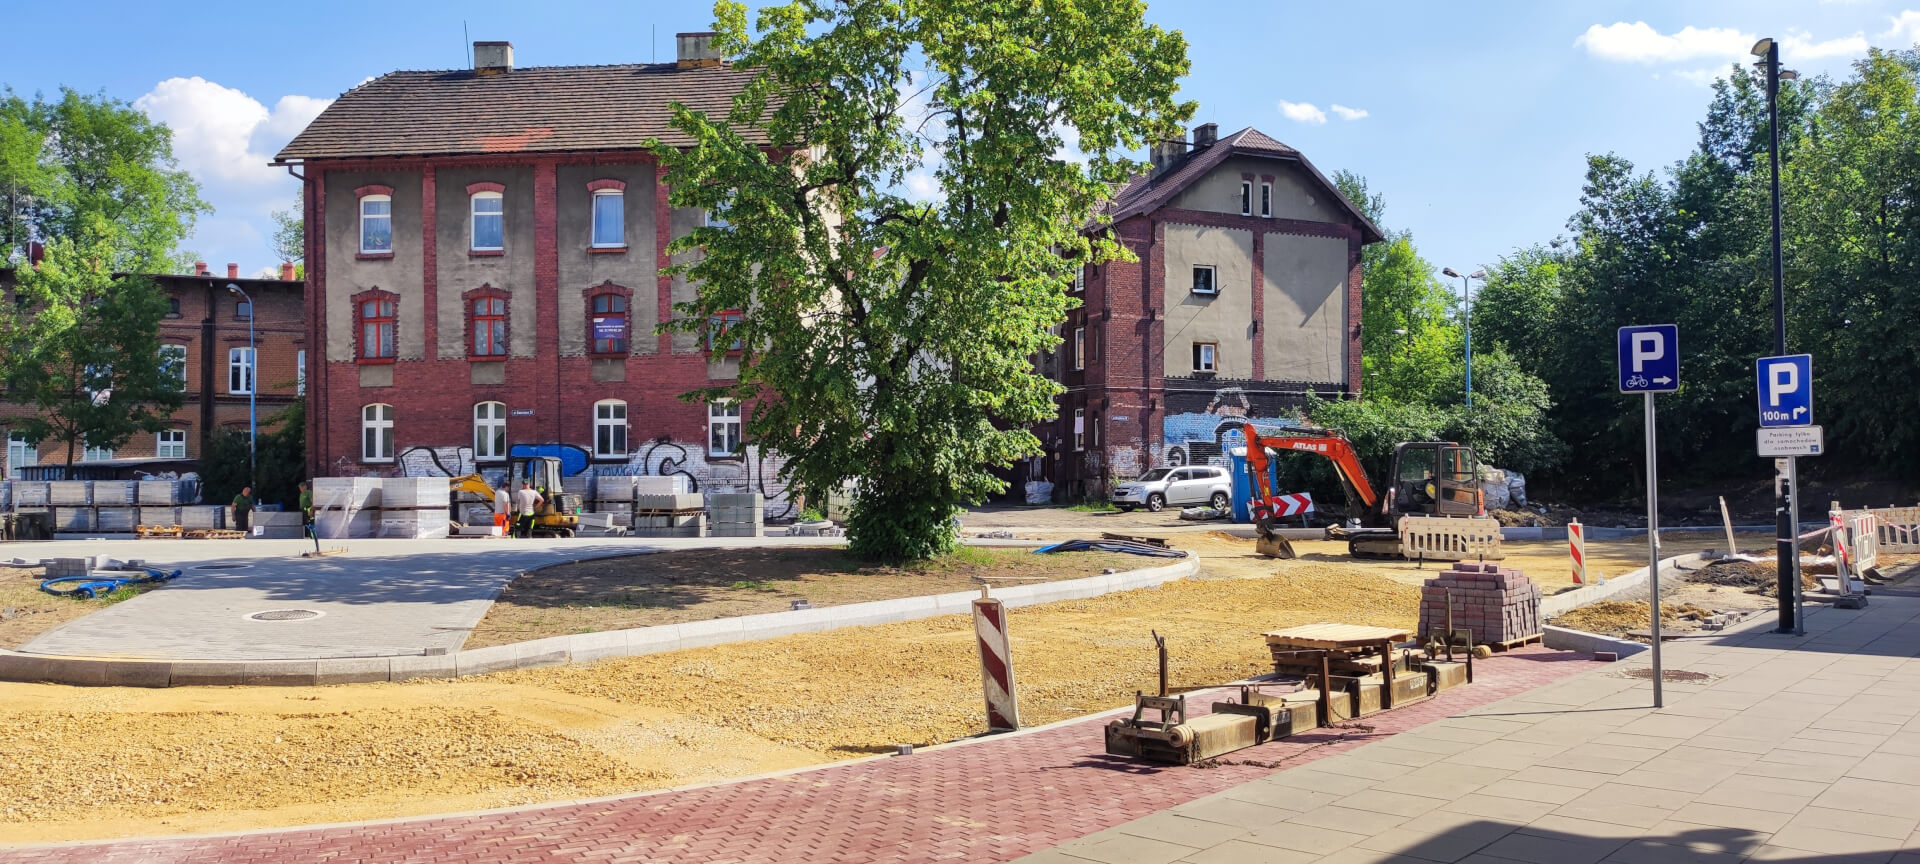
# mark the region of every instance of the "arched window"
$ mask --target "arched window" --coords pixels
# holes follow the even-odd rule
[[[471,247],[472,251],[499,251],[503,249],[504,235],[503,194],[497,191],[479,191],[470,196]]]
[[[599,458],[624,458],[627,452],[627,406],[623,400],[602,400],[594,405],[595,456]]]
[[[482,402],[474,406],[474,457],[476,461],[497,461],[506,459],[506,406],[499,402]]]
[[[371,194],[360,197],[360,253],[365,254],[390,254],[392,250],[391,196],[386,194]]]
[[[362,462],[392,462],[394,458],[394,408],[389,404],[376,403],[363,406],[362,417],[363,441]]]

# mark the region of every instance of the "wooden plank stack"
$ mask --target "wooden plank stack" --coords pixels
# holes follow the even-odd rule
[[[1330,672],[1352,676],[1378,675],[1390,654],[1386,646],[1407,641],[1411,634],[1405,629],[1329,623],[1315,623],[1264,633],[1272,655],[1276,673],[1284,675],[1318,676],[1321,661],[1316,653],[1293,653],[1300,650],[1327,649]]]
[[[1474,643],[1503,646],[1522,643],[1537,638],[1542,632],[1540,609],[1542,590],[1519,570],[1490,564],[1458,562],[1449,570],[1424,583],[1418,630],[1421,640],[1426,641],[1445,631],[1448,623],[1448,595],[1451,594],[1453,629],[1471,631]]]

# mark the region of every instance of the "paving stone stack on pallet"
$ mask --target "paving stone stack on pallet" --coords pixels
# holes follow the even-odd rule
[[[94,531],[92,507],[84,507],[56,506],[52,508],[54,531],[60,533],[74,533]]]
[[[665,476],[635,476],[631,478],[636,494],[683,494],[695,492],[686,475],[667,475]]]
[[[132,506],[137,503],[137,487],[133,481],[92,481],[92,503],[97,507],[123,507]]]
[[[7,480],[0,480],[0,512],[10,512],[12,509],[13,497],[13,481]]]
[[[228,508],[223,506],[209,505],[194,505],[179,508],[179,525],[188,530],[224,530],[228,527],[227,518]]]
[[[262,539],[299,539],[304,537],[302,517],[299,511],[256,511],[251,514],[251,524],[257,533],[250,535]]]
[[[378,478],[319,477],[313,483],[316,529],[319,537],[329,539],[376,537],[380,528],[380,509],[382,501],[382,481]]]
[[[50,484],[45,481],[16,481],[14,487],[14,509],[30,512],[43,512],[50,504]]]
[[[636,493],[633,505],[631,536],[642,537],[706,537],[706,523],[703,498],[699,493]]]
[[[137,482],[136,503],[142,506],[175,507],[184,504],[182,484],[178,481],[170,480],[150,480]]]
[[[1517,643],[1536,638],[1542,633],[1540,610],[1542,594],[1539,586],[1517,569],[1488,564],[1456,562],[1451,569],[1423,583],[1418,633],[1421,640],[1446,629],[1449,591],[1452,598],[1452,628],[1471,630],[1475,644]]]
[[[764,497],[757,493],[715,493],[707,495],[707,507],[712,519],[710,537],[762,537],[764,525]]]
[[[614,527],[628,527],[632,525],[634,502],[634,478],[629,475],[600,476],[595,483],[595,497],[589,504],[589,511],[598,514],[605,514],[611,517],[610,525]]]
[[[151,506],[143,504],[137,510],[138,524],[142,526],[165,527],[181,526],[181,508],[176,506]]]
[[[138,523],[137,508],[125,506],[96,507],[94,519],[94,530],[103,533],[132,533]]]
[[[407,477],[380,479],[379,522],[379,536],[385,538],[410,539],[432,539],[448,537],[451,500],[450,485],[445,477]]]

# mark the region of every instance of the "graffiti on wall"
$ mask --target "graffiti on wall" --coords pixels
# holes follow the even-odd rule
[[[1231,450],[1244,446],[1243,424],[1248,422],[1267,427],[1297,426],[1302,421],[1285,413],[1276,394],[1250,393],[1237,385],[1216,389],[1202,406],[1199,400],[1204,394],[1169,393],[1168,412],[1163,421],[1160,461],[1165,466],[1198,465],[1229,466]]]
[[[663,436],[634,448],[624,463],[596,462],[585,449],[572,445],[514,445],[511,453],[561,457],[564,475],[682,477],[687,492],[757,492],[765,497],[765,517],[775,520],[798,516],[797,504],[789,494],[789,485],[779,476],[785,460],[749,445],[739,457],[708,458],[704,443],[680,443]],[[497,487],[506,483],[506,469],[477,466],[470,446],[412,446],[400,453],[393,468],[381,473],[393,476],[424,477],[450,477],[479,472],[489,483]],[[351,471],[342,470],[335,476],[351,476]]]

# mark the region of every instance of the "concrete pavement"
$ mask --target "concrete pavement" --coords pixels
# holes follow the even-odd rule
[[[1648,670],[1649,655],[1544,686],[1306,766],[1292,768],[1020,859],[1023,864],[1189,864],[1324,861],[1342,864],[1734,864],[1744,860],[1920,864],[1920,599],[1883,592],[1862,612],[1810,606],[1804,637],[1773,634],[1770,616],[1724,636],[1668,643],[1664,667],[1703,676],[1701,681],[1668,683],[1664,710],[1651,709],[1650,681],[1626,676]]]

